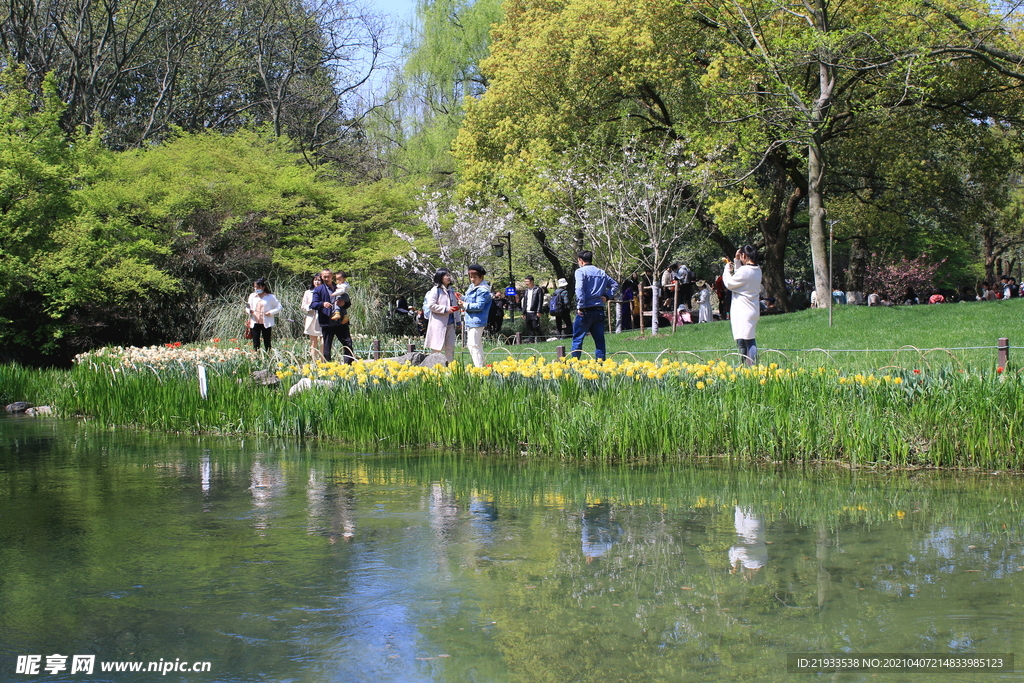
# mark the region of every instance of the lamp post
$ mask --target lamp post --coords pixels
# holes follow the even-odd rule
[[[507,241],[507,250],[509,279],[509,283],[505,291],[506,297],[510,298],[516,296],[516,290],[514,277],[512,267],[512,233],[508,231],[505,235],[497,237],[501,240]],[[503,256],[506,248],[506,243],[499,242],[492,245],[493,252],[495,257],[500,258]],[[515,320],[514,313],[514,301],[512,306],[508,308],[510,320],[514,325]]]

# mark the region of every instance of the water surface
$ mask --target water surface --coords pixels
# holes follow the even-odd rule
[[[139,681],[479,682],[818,680],[821,676],[786,673],[786,653],[1021,653],[1024,568],[1021,480],[1015,476],[752,469],[726,463],[619,468],[585,467],[443,454],[358,454],[323,445],[101,431],[75,422],[0,418],[0,680]],[[96,655],[95,673],[16,674],[18,656]],[[103,673],[98,662],[210,661],[209,673]],[[1022,674],[843,674],[827,680],[1022,680]]]

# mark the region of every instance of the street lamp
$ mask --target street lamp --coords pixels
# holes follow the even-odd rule
[[[509,284],[505,291],[506,297],[511,298],[516,296],[516,290],[512,267],[512,233],[508,231],[505,235],[497,237],[501,240],[507,241],[507,250],[509,277]],[[506,243],[500,242],[492,244],[493,253],[495,257],[500,258],[505,254]],[[514,323],[514,305],[509,308],[510,322]]]

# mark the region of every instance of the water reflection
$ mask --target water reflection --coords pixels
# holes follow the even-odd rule
[[[582,552],[587,563],[604,556],[620,538],[623,532],[622,527],[615,521],[612,506],[607,503],[598,503],[587,506],[582,515],[581,535],[582,539]]]
[[[209,659],[215,675],[195,680],[424,681],[786,680],[785,652],[1012,652],[1019,641],[1017,606],[1024,597],[1024,529],[1014,512],[1023,501],[1014,481],[999,477],[868,475],[683,467],[594,469],[430,455],[415,457],[348,455],[283,444],[93,432],[82,425],[0,420],[0,668],[22,654],[96,654],[99,660]],[[943,680],[971,680],[969,675],[951,674]]]
[[[764,533],[763,520],[749,509],[736,505],[734,513],[734,525],[737,538],[737,543],[730,547],[728,555],[731,573],[741,572],[744,577],[749,580],[768,563],[768,551]]]

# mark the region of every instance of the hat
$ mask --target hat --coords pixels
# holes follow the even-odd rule
[[[706,286],[707,282],[703,280],[699,280],[695,283],[697,287],[701,287]]]
[[[565,278],[561,278],[557,280],[557,286],[560,287],[567,287],[568,284],[566,279]]]

